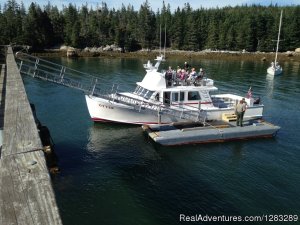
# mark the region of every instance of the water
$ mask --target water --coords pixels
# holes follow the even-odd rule
[[[53,178],[54,189],[64,225],[88,225],[92,224],[115,225],[154,225],[183,224],[179,220],[180,214],[191,215],[199,214],[206,215],[250,216],[278,214],[300,216],[300,160],[299,118],[300,108],[300,62],[283,63],[284,75],[273,78],[266,75],[267,62],[255,62],[195,60],[189,62],[197,68],[203,67],[221,90],[244,95],[251,84],[255,96],[260,96],[265,106],[265,118],[282,127],[275,139],[266,139],[175,147],[163,147],[153,144],[138,126],[97,124],[93,124],[90,120],[83,93],[79,91],[27,77],[23,77],[30,102],[35,104],[38,117],[43,124],[47,125],[51,132],[59,162],[61,173]],[[141,59],[107,59],[89,58],[76,60],[56,59],[52,60],[82,71],[92,73],[106,79],[108,83],[121,82],[124,89],[135,88],[135,81],[140,81],[144,75]],[[183,65],[183,61],[171,60],[163,67]],[[196,224],[210,224],[204,221]],[[260,224],[270,224],[270,222],[261,222]]]

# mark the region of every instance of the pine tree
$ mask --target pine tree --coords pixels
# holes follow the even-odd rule
[[[101,46],[116,43],[125,51],[134,51],[143,48],[151,49],[161,44],[174,49],[201,50],[205,48],[218,49],[258,51],[275,51],[277,33],[280,11],[284,9],[283,23],[281,36],[280,51],[293,50],[300,46],[300,6],[279,7],[275,5],[266,6],[243,6],[206,9],[202,8],[193,10],[187,2],[182,9],[179,7],[171,14],[170,5],[163,2],[161,10],[157,10],[156,15],[152,10],[147,0],[143,3],[137,12],[132,5],[122,6],[121,10],[108,9],[106,3],[102,3],[99,8],[98,4],[95,10],[86,4],[78,8],[74,5],[70,4],[61,11],[56,6],[52,6],[50,2],[42,10],[38,4],[32,3],[27,11],[23,3],[17,4],[16,0],[8,0],[0,9],[0,44],[6,44],[13,43],[31,45],[36,48],[43,48],[64,43],[75,47],[94,46]],[[166,25],[167,40],[165,44],[164,29]],[[160,36],[160,26],[162,31]]]
[[[74,44],[78,44],[75,35],[75,31],[79,29],[80,30],[79,26],[81,25],[77,22],[78,20],[78,13],[76,7],[71,4],[68,4],[70,5],[66,8],[64,8],[64,31],[64,43],[68,45],[72,45],[74,47],[78,47]],[[79,35],[79,31],[78,30],[77,36]],[[75,41],[76,43],[73,42]]]
[[[218,49],[219,34],[218,29],[219,31],[218,25],[218,21],[217,23],[216,19],[212,18],[210,21],[208,28],[208,34],[205,47],[208,49],[210,49],[214,50]]]
[[[182,48],[184,41],[183,39],[184,37],[183,33],[184,31],[183,18],[182,20],[183,14],[178,6],[178,8],[175,12],[173,19],[172,26],[172,32],[171,36],[172,42],[172,47],[175,49],[182,49]]]
[[[140,39],[142,47],[147,49],[150,50],[153,46],[155,38],[156,30],[155,22],[156,20],[155,15],[151,9],[149,4],[147,0],[146,1],[141,7],[139,11],[139,28],[141,32],[141,39]]]

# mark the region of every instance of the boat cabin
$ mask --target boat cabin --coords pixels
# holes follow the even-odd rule
[[[164,72],[161,73],[156,70],[158,69],[146,69],[147,72],[144,78],[141,82],[136,82],[137,86],[134,92],[138,97],[147,101],[154,102],[160,102],[165,105],[181,105],[181,104],[193,106],[198,108],[200,102],[200,105],[206,105],[213,106],[212,101],[210,97],[209,91],[216,90],[218,89],[213,85],[213,80],[205,78],[203,80],[199,85],[195,85],[187,82],[179,82],[175,80],[173,81],[171,86],[168,87]]]
[[[205,89],[201,90],[197,89],[183,89],[179,90],[173,89],[165,89],[160,92],[156,93],[159,97],[159,101],[163,103],[165,105],[182,105],[191,106],[196,108],[209,107],[213,107],[212,100],[209,93],[209,90],[205,90]]]
[[[236,94],[220,94],[215,92],[219,89],[214,86],[214,82],[212,79],[204,78],[198,84],[185,81],[179,81],[173,76],[171,84],[165,77],[165,72],[158,72],[156,67],[151,67],[149,63],[147,72],[144,78],[141,82],[136,82],[137,86],[133,94],[129,96],[129,92],[125,94],[128,96],[137,99],[143,102],[147,102],[166,106],[167,108],[174,109],[181,109],[194,111],[199,109],[204,110],[210,113],[209,117],[213,119],[221,119],[222,113],[234,113],[235,105],[244,97]],[[246,98],[245,100],[248,106],[247,116],[261,117],[263,108],[263,105],[251,98]],[[144,65],[145,69],[146,65]]]

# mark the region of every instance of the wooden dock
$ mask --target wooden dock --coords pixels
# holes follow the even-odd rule
[[[22,79],[16,64],[12,48],[8,46],[6,57],[6,65],[2,65],[0,77],[1,104],[0,109],[0,129],[3,129],[3,144],[0,150],[0,224],[6,225],[10,224],[25,225],[35,225],[39,224],[44,225],[58,225],[62,224],[53,189],[50,176],[47,167],[42,145],[27,96],[25,90]]]

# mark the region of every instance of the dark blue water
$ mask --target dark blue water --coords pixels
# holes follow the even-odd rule
[[[267,62],[194,60],[190,63],[197,68],[203,67],[222,91],[240,94],[245,94],[251,84],[255,96],[260,96],[265,106],[265,118],[282,127],[275,139],[267,139],[175,147],[163,147],[155,145],[144,135],[140,127],[114,124],[95,124],[90,121],[83,93],[79,91],[27,77],[23,77],[30,102],[35,104],[38,117],[50,130],[55,143],[55,149],[58,156],[61,173],[53,178],[53,182],[58,204],[64,225],[84,225],[96,224],[109,225],[152,225],[185,224],[179,220],[180,214],[191,216],[197,214],[213,216],[225,215],[232,216],[254,216],[280,214],[285,215],[300,215],[300,128],[300,62],[283,63],[284,74],[274,78],[266,75]],[[119,82],[126,89],[134,88],[136,81],[140,81],[144,76],[143,61],[136,59],[106,59],[90,58],[73,60],[61,59],[50,59],[78,70],[95,74],[100,77],[106,79],[108,83]],[[162,67],[182,65],[184,61],[174,60],[169,62]],[[272,222],[260,222],[259,224],[272,224]],[[199,222],[196,224],[211,224],[206,222]],[[283,224],[295,224],[287,222]]]

